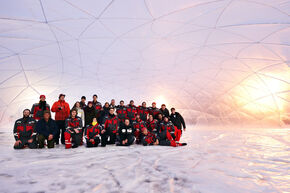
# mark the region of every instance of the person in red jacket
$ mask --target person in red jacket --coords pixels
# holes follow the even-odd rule
[[[127,117],[130,121],[131,125],[134,120],[135,122],[137,111],[137,109],[135,105],[134,106],[134,102],[135,101],[131,100],[129,105],[127,105]]]
[[[45,95],[40,95],[40,99],[39,103],[37,103],[33,104],[31,111],[32,118],[36,120],[37,121],[38,121],[43,118],[43,114],[45,110],[50,111],[50,106],[47,104],[45,99],[46,99]]]
[[[64,144],[65,144],[64,134],[65,130],[65,120],[69,117],[70,113],[70,109],[69,104],[63,99],[65,99],[65,95],[64,94],[60,94],[59,96],[59,100],[54,103],[51,109],[52,112],[55,112],[55,120],[58,127],[58,131],[56,135],[54,141],[55,139],[56,144],[59,144],[60,133],[61,135],[61,143]]]
[[[147,107],[146,106],[146,102],[143,102],[141,107],[140,105],[137,110],[137,114],[141,116],[139,117],[144,121],[146,122],[148,118],[149,111]]]
[[[108,117],[107,118],[105,121],[104,127],[104,131],[101,135],[101,146],[104,147],[108,144],[115,144],[116,142],[116,137],[118,130],[119,125],[119,121],[117,117],[114,113],[114,108],[110,108]]]
[[[125,105],[124,106],[124,102],[122,99],[120,102],[120,105],[117,106],[116,110],[118,118],[120,123],[124,123],[124,121],[127,117],[127,109]]]
[[[149,118],[146,123],[147,129],[151,132],[155,134],[158,134],[159,132],[158,121],[152,117],[154,116],[152,115],[150,113]]]
[[[134,135],[136,139],[136,144],[140,144],[141,140],[141,130],[144,128],[146,128],[146,124],[145,122],[141,120],[140,115],[137,115],[136,118],[136,120],[132,122],[134,123],[132,124],[134,129]]]
[[[154,101],[152,104],[152,107],[149,107],[149,113],[153,115],[154,119],[157,119],[158,114],[162,114],[162,112],[160,111],[161,110],[156,107],[156,103]]]
[[[169,121],[168,117],[164,117],[163,123],[162,121],[160,124],[160,132],[158,133],[164,132],[162,131],[167,130],[171,135],[173,139],[177,141],[176,138],[178,134],[179,136],[179,133],[175,126],[174,125],[171,121]]]
[[[174,147],[183,146],[188,145],[185,143],[178,143],[174,141],[174,140],[168,131],[165,130],[157,135],[149,131],[148,130],[147,128],[143,128],[142,131],[142,135],[143,135],[142,139],[142,143],[144,146],[151,145],[171,146]]]
[[[100,134],[104,133],[104,129],[103,131],[102,128],[98,123],[96,118],[93,118],[93,121],[91,125],[87,127],[85,133],[85,137],[87,145],[87,147],[97,147],[100,142]]]
[[[77,111],[76,109],[72,109],[70,113],[70,117],[66,119],[65,124],[65,126],[66,130],[64,134],[65,142],[65,147],[66,149],[79,147],[78,146],[81,144],[82,138],[82,122],[81,118],[77,116]],[[73,142],[73,147],[72,145]]]
[[[37,148],[36,135],[35,126],[36,122],[33,118],[29,117],[30,113],[30,111],[29,109],[25,109],[23,112],[23,118],[16,120],[15,124],[14,125],[14,129],[13,131],[15,140],[14,149],[22,149],[26,146],[27,146],[31,149],[33,149]]]

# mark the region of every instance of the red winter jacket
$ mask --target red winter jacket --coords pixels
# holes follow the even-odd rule
[[[131,106],[132,105],[129,105],[125,108],[127,108],[127,116],[130,121],[134,121],[136,119],[137,109],[135,105]]]
[[[119,122],[117,116],[113,115],[108,114],[110,115],[108,117],[106,120],[104,125],[104,129],[110,131],[108,132],[117,133],[118,129]]]
[[[136,131],[138,128],[141,133],[142,128],[146,128],[146,126],[145,122],[140,119],[133,122],[133,127],[135,131]]]
[[[149,113],[149,112],[148,108],[141,106],[139,106],[137,110],[137,114],[141,116],[140,117],[143,121],[147,121],[147,116]]]
[[[154,142],[155,144],[157,137],[156,139],[156,135],[148,131],[147,135],[145,137],[144,135],[142,141],[143,145],[147,146],[145,145],[154,145]]]
[[[159,132],[158,123],[159,122],[155,119],[151,120],[153,121],[148,120],[146,123],[147,128],[150,132],[157,133]]]
[[[126,117],[127,119],[127,110],[126,106],[119,106],[121,105],[117,106],[117,112],[116,110],[117,114],[117,115],[119,119],[119,121],[123,121],[123,123]]]
[[[30,117],[29,117],[26,119],[22,118],[17,120],[14,125],[14,130],[13,130],[15,141],[20,140],[24,138],[29,139],[36,135],[35,126],[35,120]]]
[[[161,122],[160,125],[160,132],[165,131],[163,130],[167,130],[169,133],[174,134],[175,132],[175,127],[171,121],[167,121],[169,122]]]
[[[34,119],[38,121],[39,120],[42,118],[43,118],[43,114],[44,110],[40,107],[40,103],[36,103],[34,104],[33,105],[31,111],[31,113]],[[51,111],[50,110],[50,106],[47,104],[45,104],[45,110]]]
[[[80,117],[76,116],[75,118],[69,117],[70,118],[66,119],[65,124],[66,131],[67,130],[75,131],[73,130],[76,129],[81,130],[82,128],[82,119]]]
[[[85,137],[87,140],[94,139],[99,135],[100,135],[102,129],[100,125],[98,124],[94,125],[96,126],[90,126],[86,128]]]
[[[153,115],[154,119],[157,119],[158,114],[162,113],[161,114],[163,113],[159,110],[161,109],[151,107],[149,107],[149,113]]]
[[[63,120],[63,121],[67,119],[69,117],[70,113],[70,108],[68,103],[67,103],[63,100],[64,101],[58,100],[60,101],[55,102],[52,107],[51,110],[53,112],[55,112],[55,120]],[[62,109],[59,108],[62,107]]]

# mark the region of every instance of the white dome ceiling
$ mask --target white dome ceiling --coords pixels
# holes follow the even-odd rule
[[[132,98],[138,103],[144,100],[148,102],[166,103],[168,107],[175,106],[189,120],[195,123],[251,123],[266,124],[270,123],[283,124],[289,119],[290,63],[290,2],[283,0],[133,0],[88,0],[84,1],[72,0],[0,0],[0,114],[1,122],[9,122],[21,115],[23,109],[37,102],[40,94],[45,94],[50,105],[56,100],[59,93],[65,93],[71,105],[84,94],[89,100],[94,93],[98,94],[101,102],[109,101],[111,98],[128,100]]]

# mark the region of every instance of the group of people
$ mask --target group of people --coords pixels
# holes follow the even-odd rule
[[[134,144],[171,146],[175,147],[187,145],[184,143],[179,143],[182,132],[186,130],[185,122],[182,116],[171,107],[171,114],[164,103],[159,110],[154,101],[151,107],[147,107],[145,101],[139,107],[135,106],[132,99],[127,106],[122,99],[117,106],[113,98],[110,103],[106,102],[103,107],[98,100],[98,96],[93,94],[93,100],[86,103],[86,96],[81,97],[81,101],[75,103],[72,109],[65,100],[65,95],[60,93],[59,98],[51,107],[47,104],[45,95],[40,95],[40,101],[32,106],[32,110],[26,109],[23,112],[23,117],[17,120],[14,125],[15,149],[22,149],[26,147],[33,149],[46,147],[51,148],[60,143],[64,144],[66,149],[71,148],[75,148],[84,144],[83,137],[87,147],[96,147],[100,144],[103,148],[108,144],[115,144],[119,146],[128,146]],[[55,121],[51,117],[51,112],[55,112]]]

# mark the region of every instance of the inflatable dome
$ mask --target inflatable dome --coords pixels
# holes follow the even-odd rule
[[[255,0],[239,1],[217,0],[130,0],[97,1],[93,0],[80,1],[74,0],[11,0],[7,1],[1,0],[0,5],[0,123],[4,124],[12,122],[21,115],[23,110],[39,100],[39,95],[45,94],[50,105],[57,100],[59,93],[66,93],[66,100],[72,105],[84,95],[90,101],[93,94],[97,94],[102,103],[109,101],[113,98],[118,101],[124,99],[127,104],[131,98],[138,104],[144,101],[151,102],[156,101],[158,106],[165,103],[168,108],[174,107],[183,114],[187,121],[194,124],[234,124],[283,125],[289,123],[290,101],[290,35],[290,3],[283,0]]]

